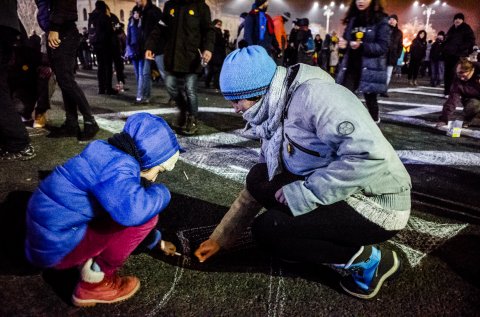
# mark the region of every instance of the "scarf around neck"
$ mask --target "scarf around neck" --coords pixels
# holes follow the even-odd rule
[[[297,64],[287,69],[281,66],[278,66],[267,93],[262,99],[253,106],[243,113],[243,117],[247,122],[246,126],[242,133],[246,137],[252,139],[262,139],[263,142],[267,142],[263,154],[267,163],[268,174],[271,181],[275,175],[283,171],[281,152],[281,148],[283,140],[283,119],[288,109],[291,97],[298,86],[310,79],[320,79],[320,80],[333,83],[333,78],[319,67],[315,67],[304,64]]]

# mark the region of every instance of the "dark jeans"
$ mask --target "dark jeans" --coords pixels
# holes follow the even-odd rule
[[[112,86],[113,66],[112,68],[113,60],[113,53],[111,47],[105,47],[101,46],[99,47],[95,47],[95,50],[97,58],[98,67],[97,71],[98,87],[100,93],[104,93],[113,90]]]
[[[74,68],[76,64],[77,53],[77,49],[79,45],[80,36],[76,28],[60,34],[61,43],[58,48],[54,49],[49,48],[49,55],[52,68],[56,76],[57,82],[62,92],[66,115],[66,124],[69,125],[74,126],[78,125],[78,117],[77,108],[83,116],[84,121],[92,121],[94,120],[90,106],[82,90],[75,81],[74,74]]]
[[[344,201],[339,202],[329,205],[322,205],[310,212],[300,216],[294,217],[286,206],[279,204],[274,197],[275,192],[283,186],[290,183],[303,178],[286,172],[276,176],[272,181],[268,181],[268,174],[266,164],[256,164],[250,171],[246,180],[248,192],[268,210],[256,218],[253,224],[253,233],[256,240],[261,246],[278,257],[293,260],[318,264],[331,263],[341,264],[348,262],[361,246],[383,242],[394,236],[398,231],[387,231],[366,219],[358,213]]]
[[[7,83],[7,66],[12,53],[12,47],[16,34],[14,30],[7,27],[0,26],[0,109],[0,146],[5,150],[12,152],[17,152],[24,149],[31,143],[25,126],[22,122],[20,116],[17,112],[11,98],[10,90]]]
[[[176,73],[166,72],[166,76],[165,81],[166,88],[171,98],[176,101],[177,105],[183,113],[184,112],[197,116],[198,110],[197,85],[198,79],[198,75],[194,73]],[[187,99],[186,101],[181,90],[178,85],[178,80],[183,78],[185,87],[184,90],[186,94]]]
[[[431,86],[436,87],[434,86],[440,85],[444,78],[444,62],[442,61],[432,61],[431,64],[431,81],[430,79]]]

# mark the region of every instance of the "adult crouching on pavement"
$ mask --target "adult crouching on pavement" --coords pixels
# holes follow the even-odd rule
[[[383,0],[352,0],[349,8],[343,22],[346,26],[343,36],[339,41],[339,49],[346,49],[346,51],[336,78],[337,83],[342,84],[353,92],[357,91],[364,94],[366,105],[374,121],[378,123],[380,122],[377,94],[385,93],[387,89],[387,70],[386,57],[390,41],[390,37],[391,29],[388,23],[388,18],[384,11]]]
[[[336,84],[329,74],[317,67],[299,64],[287,68],[277,67],[266,51],[258,46],[251,46],[233,51],[225,60],[220,77],[221,91],[237,112],[242,113],[247,125],[244,131],[245,136],[262,140],[259,163],[252,167],[247,177],[246,185],[208,240],[202,243],[195,254],[202,263],[223,248],[229,248],[244,229],[253,222],[253,235],[260,245],[282,259],[319,264],[332,264],[347,271],[349,275],[341,280],[341,287],[351,295],[367,299],[376,296],[383,282],[400,268],[400,259],[395,252],[377,244],[390,239],[407,224],[410,212],[410,177],[393,149],[356,96],[344,87]],[[261,207],[265,207],[268,211],[256,217]]]
[[[212,53],[214,45],[214,31],[211,25],[211,17],[210,10],[204,0],[191,0],[187,1],[171,0],[165,3],[164,9],[161,21],[151,33],[147,41],[145,57],[153,60],[155,47],[162,41],[166,41],[164,51],[165,75],[165,84],[170,97],[180,109],[180,116],[176,124],[181,129],[181,133],[187,135],[194,135],[198,129],[197,123],[198,109],[197,87],[198,75],[202,71],[201,62],[208,63],[212,57]],[[178,81],[183,78],[186,86],[184,90],[178,88]],[[182,96],[185,89],[187,99]]]
[[[436,126],[441,127],[447,125],[448,121],[452,120],[456,107],[463,106],[464,121],[463,126],[466,127],[470,126],[476,118],[480,119],[479,115],[480,113],[480,63],[476,63],[469,61],[465,56],[455,65],[456,77],[453,82],[448,99],[446,101],[443,106],[442,113]]]

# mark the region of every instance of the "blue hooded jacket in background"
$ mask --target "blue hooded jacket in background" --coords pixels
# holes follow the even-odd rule
[[[145,223],[166,208],[171,198],[169,190],[162,184],[154,184],[147,188],[142,186],[140,180],[140,172],[161,164],[174,155],[180,148],[174,133],[163,119],[146,113],[139,113],[128,118],[123,131],[129,134],[134,141],[141,158],[141,164],[132,156],[102,140],[93,141],[82,152],[54,170],[39,186],[30,199],[27,211],[26,257],[34,264],[41,267],[51,267],[57,264],[80,243],[86,233],[89,222],[96,218],[108,215],[116,222],[124,226],[137,226]]]

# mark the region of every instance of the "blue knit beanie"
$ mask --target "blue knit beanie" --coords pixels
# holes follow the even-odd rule
[[[250,98],[263,95],[266,93],[276,71],[276,64],[263,47],[255,45],[235,50],[228,55],[225,60],[220,75],[220,89],[226,100],[237,100]]]
[[[163,163],[173,156],[178,151],[183,152],[174,133],[164,119],[147,113],[137,113],[128,118],[124,127],[123,131],[129,134],[134,141],[141,158],[141,169],[144,170],[157,166]]]

